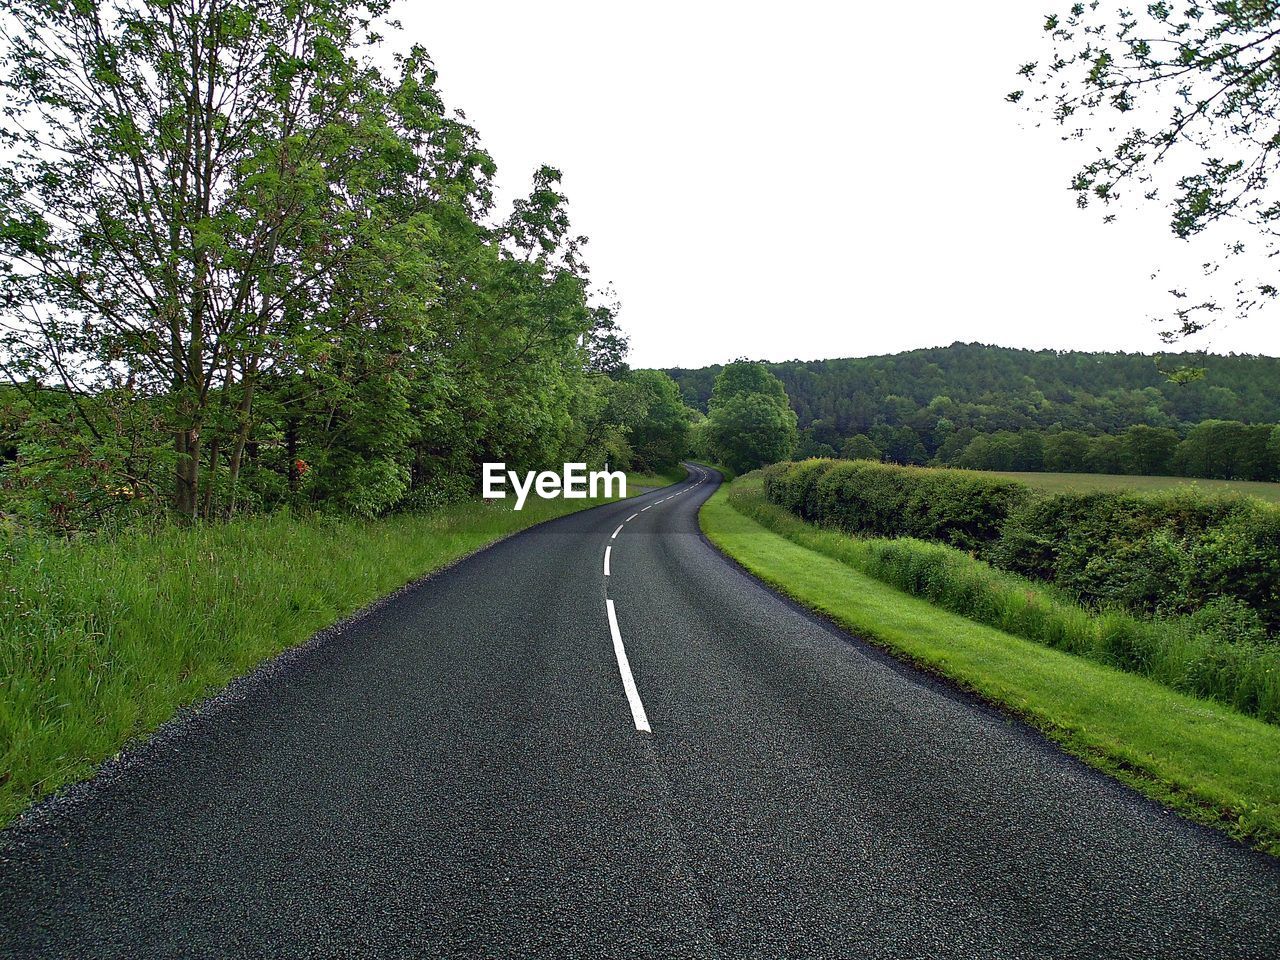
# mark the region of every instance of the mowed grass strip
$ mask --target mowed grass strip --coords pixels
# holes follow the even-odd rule
[[[770,530],[731,507],[724,486],[701,508],[700,523],[711,541],[755,576],[847,629],[1023,718],[1079,757],[1195,821],[1216,827],[1271,854],[1280,855],[1280,729],[1212,702],[1183,695],[1151,681],[978,624],[902,592]],[[795,521],[805,538],[846,536]]]
[[[1200,493],[1213,495],[1238,494],[1253,496],[1272,503],[1280,503],[1280,483],[1260,481],[1222,480],[1184,477],[1043,472],[993,471],[980,470],[972,472],[1020,482],[1038,491],[1052,494],[1102,492],[1153,493],[1174,490],[1192,489]]]
[[[550,519],[603,501],[530,498],[522,512],[511,510],[512,499],[492,504],[473,502],[370,521],[278,515],[187,528],[171,527],[94,542],[0,540],[0,825],[7,823],[31,802],[89,774],[131,740],[147,735],[185,706],[201,701],[259,664],[383,596],[502,537]]]

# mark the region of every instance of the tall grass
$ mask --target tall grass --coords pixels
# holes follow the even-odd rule
[[[0,536],[0,825],[9,820],[31,801],[89,773],[131,739],[151,731],[183,706],[203,699],[254,666],[395,589],[498,538],[554,516],[592,505],[594,501],[530,499],[524,510],[473,502],[370,521],[277,515],[188,528],[165,526],[76,542]]]
[[[750,477],[734,482],[728,497],[735,509],[789,539],[836,559],[867,575],[976,622],[1120,669],[1145,675],[1177,690],[1216,700],[1271,723],[1280,723],[1280,649],[1278,645],[1223,641],[1203,631],[1196,617],[1142,618],[1120,610],[1091,610],[1042,581],[1033,581],[997,569],[953,547],[909,538],[859,538],[837,535],[805,523],[784,508],[766,501],[758,479]]]

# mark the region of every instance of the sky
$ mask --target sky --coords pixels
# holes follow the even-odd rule
[[[899,4],[665,2],[621,4],[567,0],[478,0],[464,4],[403,0],[393,11],[406,28],[395,44],[423,43],[438,66],[445,102],[464,111],[497,162],[503,203],[527,191],[534,168],[545,162],[561,169],[575,231],[586,234],[593,282],[616,289],[634,367],[699,367],[743,356],[771,361],[873,355],[966,340],[1021,347],[1152,352],[1163,348],[1150,317],[1170,303],[1165,290],[1193,276],[1218,246],[1198,248],[1170,237],[1164,208],[1124,208],[1109,226],[1096,211],[1079,211],[1067,186],[1081,153],[1002,98],[1019,85],[1016,67],[1043,55],[1040,6],[1016,0],[964,4],[935,0],[912,4],[909,18]],[[1243,321],[1221,322],[1186,346],[1222,352],[1280,354],[1280,312],[1274,307]]]

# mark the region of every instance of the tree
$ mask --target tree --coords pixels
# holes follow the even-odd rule
[[[629,432],[629,438],[633,453],[633,464],[637,469],[656,472],[671,468],[687,455],[689,450],[691,417],[675,382],[667,374],[654,370],[640,370],[631,374],[629,381],[639,398],[640,413]]]
[[[1084,472],[1088,470],[1088,459],[1090,439],[1084,432],[1073,430],[1066,430],[1046,436],[1044,446],[1044,469],[1053,472]]]
[[[1224,254],[1206,263],[1206,274],[1215,273],[1224,259],[1252,250],[1251,237],[1265,256],[1276,254],[1280,210],[1273,184],[1280,159],[1274,132],[1280,113],[1280,5],[1270,2],[1171,3],[1162,1],[1133,7],[1117,2],[1074,3],[1065,13],[1049,15],[1043,26],[1050,45],[1044,57],[1019,68],[1023,79],[1035,84],[1035,95],[1025,100],[1026,89],[1014,90],[1007,99],[1026,103],[1064,128],[1064,139],[1085,140],[1095,148],[1072,182],[1080,207],[1096,201],[1109,206],[1130,192],[1167,209],[1173,234],[1186,240],[1217,224],[1235,224],[1224,237]],[[1175,307],[1163,335],[1171,340],[1199,331],[1225,308],[1219,296],[1192,297],[1187,289],[1174,289]],[[1235,279],[1232,308],[1241,315],[1276,297],[1280,288],[1269,274]]]
[[[5,349],[10,377],[55,380],[76,398],[108,391],[165,398],[161,412],[173,439],[174,508],[188,518],[196,513],[202,445],[216,394],[237,387],[239,407],[249,402],[266,353],[288,335],[288,304],[304,289],[322,286],[346,261],[363,253],[360,209],[374,187],[365,164],[376,155],[358,145],[378,127],[378,118],[362,109],[367,77],[350,52],[367,42],[372,18],[384,12],[385,3],[314,0],[306,4],[266,3],[254,9],[211,2],[184,5],[124,2],[107,14],[98,4],[16,0],[8,5],[2,80],[11,108],[0,135],[9,157],[0,167],[0,268],[6,275],[5,312],[12,321]],[[78,405],[90,434],[105,432],[87,402]]]
[[[768,396],[756,393],[740,393],[719,404],[708,418],[707,440],[716,460],[738,474],[789,458],[796,444],[795,414],[788,407],[784,407]]]
[[[1267,480],[1275,478],[1269,448],[1273,428],[1269,425],[1249,425],[1234,421],[1209,420],[1199,424],[1189,432],[1178,447],[1174,457],[1174,468],[1183,475],[1222,479]]]
[[[24,406],[24,430],[2,484],[8,489],[90,491],[74,500],[86,518],[113,502],[159,501],[156,475],[170,471],[168,501],[180,517],[231,515],[240,506],[303,501],[371,515],[411,502],[433,502],[474,484],[476,462],[494,458],[538,466],[574,454],[596,461],[630,455],[619,388],[627,340],[616,325],[617,304],[597,302],[556,169],[542,166],[505,221],[492,220],[494,165],[471,127],[444,106],[429,56],[415,46],[382,71],[368,56],[385,0],[265,0],[251,9],[208,0],[168,4],[123,0],[106,15],[98,5],[15,0],[0,36],[0,79],[6,95],[0,166],[0,260],[4,289],[0,366]],[[69,509],[66,496],[45,506],[50,517]]]
[[[964,468],[1022,472],[1043,470],[1044,452],[1044,440],[1037,431],[998,431],[993,434],[975,436],[955,460],[956,465]]]
[[[1111,474],[1120,474],[1123,470],[1123,460],[1125,448],[1124,440],[1120,437],[1112,435],[1100,435],[1090,439],[1086,463],[1089,472]]]
[[[715,380],[710,399],[708,417],[702,439],[713,458],[739,473],[788,458],[795,448],[797,441],[797,416],[791,408],[783,385],[761,365],[740,360],[727,365]]]
[[[913,429],[907,426],[896,426],[880,425],[872,429],[871,439],[882,452],[883,459],[895,463],[902,464],[923,465],[927,460],[927,453],[919,436]]]
[[[844,444],[840,452],[842,459],[855,460],[861,459],[879,461],[881,457],[881,450],[864,434],[856,434],[848,439]]]
[[[967,469],[975,469],[1008,471],[1013,470],[1017,454],[1017,448],[1011,434],[1006,431],[1002,431],[997,434],[982,434],[975,436],[956,459],[955,466]]]
[[[739,395],[748,394],[760,395],[783,404],[789,404],[788,396],[782,382],[761,363],[751,362],[742,357],[725,366],[715,378],[707,411],[714,411],[715,407]]]
[[[1130,427],[1124,435],[1124,446],[1121,456],[1121,465],[1125,473],[1137,475],[1166,475],[1172,472],[1173,455],[1180,441],[1176,431],[1166,428],[1156,428],[1139,424]]]

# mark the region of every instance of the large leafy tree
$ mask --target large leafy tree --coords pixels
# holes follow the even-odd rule
[[[687,454],[690,442],[691,412],[685,405],[677,385],[667,374],[654,370],[642,370],[632,373],[628,383],[640,400],[641,412],[628,434],[633,453],[633,464],[637,469],[657,471],[673,467]]]
[[[791,407],[782,383],[762,364],[739,360],[727,365],[716,378],[711,394],[708,417],[702,435],[710,455],[736,472],[741,472],[789,458],[798,443],[797,416]]]
[[[185,517],[196,514],[205,429],[210,425],[215,394],[237,390],[236,411],[246,419],[255,381],[301,323],[291,308],[308,289],[310,302],[361,248],[366,196],[373,187],[367,151],[356,148],[372,118],[362,110],[367,74],[353,56],[386,4],[322,0],[246,4],[212,0],[56,3],[16,0],[8,5],[1,65],[7,108],[0,138],[8,158],[0,166],[0,267],[5,271],[6,368],[14,381],[55,381],[74,396],[163,397],[155,406],[174,442],[173,507]],[[108,429],[87,402],[79,404],[90,436],[101,439]]]
[[[1220,225],[1221,253],[1205,257],[1205,274],[1218,274],[1227,258],[1255,253],[1257,262],[1267,264],[1276,252],[1280,205],[1275,183],[1280,145],[1280,4],[1267,0],[1215,0],[1211,2],[1154,2],[1136,6],[1095,0],[1049,15],[1044,24],[1048,49],[1018,71],[1029,85],[1008,95],[1060,126],[1064,139],[1084,141],[1093,148],[1071,183],[1082,207],[1096,202],[1108,207],[1127,196],[1165,207],[1174,235],[1188,240]],[[1276,297],[1280,286],[1270,267],[1239,271],[1225,296],[1210,284],[1199,290],[1180,283],[1173,291],[1174,305],[1162,334],[1171,341],[1198,331],[1224,310],[1243,314]]]
[[[309,500],[367,514],[465,487],[477,460],[500,458],[539,467],[592,441],[585,426],[608,378],[622,375],[626,341],[616,324],[617,304],[593,297],[580,236],[573,234],[558,170],[543,166],[507,220],[492,219],[494,165],[472,127],[443,104],[429,56],[415,46],[384,72],[366,56],[384,0],[238,4],[217,0],[128,0],[112,7],[17,0],[0,45],[10,159],[0,162],[0,268],[7,274],[0,362],[27,405],[10,479],[71,467],[79,474],[44,484],[57,495],[96,480],[104,500],[152,482],[157,462],[171,472],[169,500],[182,517],[225,515],[240,505]],[[626,442],[624,425],[597,442]],[[154,441],[169,436],[167,454]]]

